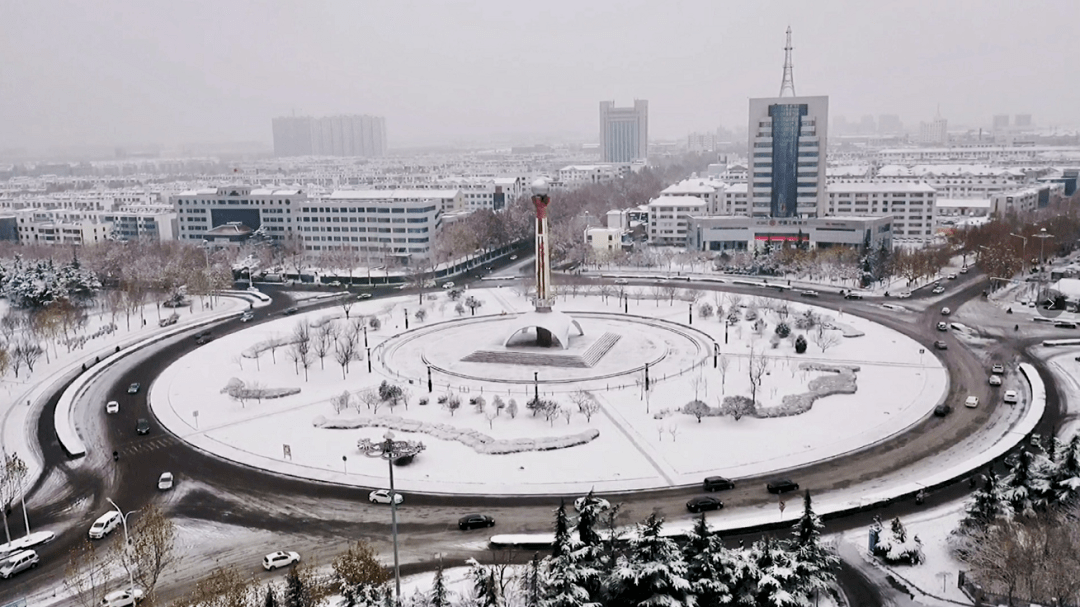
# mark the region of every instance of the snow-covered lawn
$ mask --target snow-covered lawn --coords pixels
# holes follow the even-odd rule
[[[352,330],[340,308],[283,318],[216,340],[177,361],[151,387],[151,402],[158,419],[183,439],[226,458],[292,475],[365,486],[385,484],[385,463],[358,452],[357,439],[381,440],[387,425],[400,428],[404,423],[442,424],[496,439],[559,437],[595,429],[599,437],[572,448],[486,456],[459,441],[440,439],[424,432],[394,431],[400,439],[423,441],[427,448],[412,464],[396,469],[399,488],[426,492],[543,493],[595,490],[612,491],[696,483],[705,474],[745,477],[838,455],[894,435],[922,419],[944,394],[948,377],[937,358],[903,335],[862,319],[814,307],[841,330],[830,330],[838,343],[822,352],[810,331],[794,329],[794,318],[813,306],[791,305],[792,336],[806,333],[810,341],[806,354],[795,354],[791,339],[782,339],[774,350],[770,342],[777,319],[772,312],[763,312],[767,326],[759,337],[745,319],[730,329],[727,343],[719,320],[694,318],[693,328],[714,338],[729,366],[724,377],[707,354],[695,354],[690,342],[667,341],[647,327],[616,319],[621,310],[615,298],[572,296],[559,300],[556,309],[609,312],[610,326],[581,317],[587,340],[609,331],[621,331],[630,347],[622,351],[618,343],[593,370],[459,362],[445,355],[456,371],[482,372],[484,381],[435,374],[435,391],[429,395],[421,355],[438,356],[449,348],[435,332],[428,350],[416,339],[412,351],[394,349],[404,328],[404,311],[409,309],[411,330],[459,317],[443,291],[424,303],[426,321],[416,321],[417,295],[356,303],[349,314],[379,317],[381,329],[368,328],[367,338],[375,359],[369,375],[366,361],[353,361],[345,378],[331,351],[322,364],[316,356],[307,374],[290,360],[286,346],[256,359],[239,356],[260,342],[290,336],[299,321],[317,324],[336,315],[339,330]],[[800,368],[802,362],[856,367],[856,394],[837,394],[816,400],[808,412],[788,417],[767,418],[706,416],[700,422],[679,409],[697,397],[717,411],[723,396],[750,395],[749,353],[769,357],[757,398],[762,409],[776,409],[785,396],[806,393],[812,379],[836,374]],[[494,327],[510,314],[529,309],[528,299],[512,289],[474,289],[465,293],[484,301],[477,314],[491,314],[493,325],[449,325],[455,353],[501,347],[502,333]],[[652,393],[643,395],[640,372],[599,382],[584,379],[590,372],[630,365],[650,352],[669,348],[666,362],[651,370]],[[570,409],[570,417],[545,418],[524,409],[534,389],[531,383],[499,384],[498,377],[531,377],[540,371],[540,394]],[[232,378],[265,388],[301,388],[300,394],[272,400],[237,402],[220,392]],[[368,408],[355,396],[387,379],[409,390],[408,406]],[[630,302],[630,314],[673,323],[687,323],[687,302]],[[570,397],[582,385],[600,402],[600,409],[588,421]],[[375,428],[321,429],[314,423],[375,418]],[[452,413],[436,401],[449,392],[461,399],[461,408]],[[330,401],[349,390],[352,408],[337,414]],[[491,407],[495,396],[517,405],[516,419],[505,408],[496,413]],[[482,395],[487,403],[485,414],[469,404],[470,398]],[[544,378],[582,378],[581,383],[544,383]]]

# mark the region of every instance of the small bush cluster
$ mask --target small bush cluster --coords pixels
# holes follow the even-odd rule
[[[877,534],[877,541],[873,549],[873,554],[891,565],[918,565],[925,561],[921,540],[916,535],[909,535],[898,517],[893,520],[888,528],[883,527],[880,520],[876,518],[870,530],[871,536]]]
[[[795,343],[795,352],[798,354],[802,354],[806,352],[807,346],[807,341],[805,337],[801,334],[796,337]]]

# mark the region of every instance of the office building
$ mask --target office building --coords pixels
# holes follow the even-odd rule
[[[754,251],[765,247],[796,246],[807,249],[842,247],[863,251],[892,247],[891,217],[842,217],[778,219],[738,216],[702,216],[691,218],[687,233],[687,249],[695,251]]]
[[[995,132],[1009,129],[1010,123],[1010,116],[1006,114],[1004,115],[993,115],[992,127]]]
[[[687,230],[690,217],[695,216],[707,215],[709,202],[695,196],[685,195],[661,195],[648,203],[648,242],[653,245],[668,246],[685,246],[687,241]]]
[[[298,156],[383,157],[387,153],[385,118],[365,115],[340,115],[325,117],[276,117],[272,121],[275,155],[281,157]]]
[[[919,140],[921,143],[929,145],[944,145],[948,143],[947,126],[947,120],[938,114],[931,122],[920,122]]]
[[[934,238],[936,231],[936,189],[924,183],[871,183],[863,181],[831,183],[827,186],[827,205],[824,214],[829,217],[863,216],[880,217],[892,217],[891,237],[894,243],[927,244]]]
[[[600,141],[601,161],[607,163],[627,163],[647,159],[648,143],[648,101],[635,99],[633,107],[616,108],[613,101],[600,101]]]
[[[261,229],[272,239],[281,240],[295,231],[299,206],[308,199],[301,190],[289,189],[276,190],[250,187],[246,184],[220,187],[189,190],[172,197],[172,201],[178,217],[178,240],[203,241],[212,229],[231,223],[242,224],[253,231]]]

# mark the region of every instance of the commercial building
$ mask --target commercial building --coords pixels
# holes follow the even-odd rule
[[[945,145],[948,141],[947,120],[938,114],[931,122],[920,122],[919,140],[921,143],[929,145]]]
[[[17,230],[19,242],[23,244],[34,245],[84,245],[100,243],[110,239],[113,224],[88,219],[69,221],[55,221],[51,220],[35,221],[32,216],[18,217]]]
[[[825,158],[828,136],[828,96],[784,97],[750,99],[749,116],[749,164],[748,195],[752,205],[752,213],[754,217],[805,218],[818,216],[818,207],[825,197],[826,173]]]
[[[176,239],[178,224],[177,213],[159,208],[140,208],[103,212],[99,213],[103,221],[113,225],[112,236],[117,240],[139,240],[168,241]]]
[[[935,234],[936,202],[937,192],[933,187],[920,183],[888,183],[843,182],[829,184],[827,188],[828,197],[823,217],[844,216],[892,217],[891,235],[894,243],[925,244],[932,240]]]
[[[713,216],[691,217],[688,231],[687,248],[696,251],[746,251],[772,246],[799,246],[809,248],[849,247],[862,251],[870,249],[892,248],[891,217],[769,218]]]
[[[304,192],[294,189],[283,189],[277,190],[251,187],[247,185],[231,185],[222,187],[188,190],[172,197],[172,202],[177,214],[178,229],[177,239],[188,241],[202,241],[213,228],[232,223],[239,223],[255,231],[261,228],[271,239],[282,240],[293,232],[298,223],[298,209],[308,198]]]
[[[295,156],[309,156],[383,157],[386,153],[386,127],[384,117],[361,115],[339,115],[324,117],[284,117],[274,118],[272,123],[275,155],[280,157]]]
[[[648,101],[635,99],[633,107],[616,108],[613,101],[600,101],[600,141],[601,161],[607,163],[627,163],[647,159],[648,149]]]
[[[700,198],[693,196],[659,196],[648,203],[648,242],[653,245],[668,246],[685,246],[687,241],[687,230],[690,216],[706,215],[708,203]]]

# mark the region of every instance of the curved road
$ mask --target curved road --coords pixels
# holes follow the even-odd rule
[[[118,365],[96,382],[90,403],[119,400],[121,413],[107,417],[93,404],[84,417],[99,435],[102,448],[92,449],[86,459],[70,463],[55,441],[50,402],[37,427],[46,461],[46,472],[31,491],[30,502],[53,474],[66,477],[68,487],[78,487],[78,495],[28,512],[34,527],[71,527],[52,544],[40,547],[42,566],[18,579],[24,588],[53,584],[63,575],[67,551],[84,537],[82,533],[107,507],[107,495],[128,510],[159,501],[174,516],[273,532],[261,545],[236,547],[219,558],[263,577],[257,560],[281,541],[293,549],[328,552],[327,543],[341,550],[349,539],[367,538],[380,550],[387,547],[387,509],[366,503],[367,489],[317,483],[266,473],[209,456],[170,435],[154,423],[148,437],[134,434],[135,419],[148,416],[145,401],[150,379],[195,346],[190,333],[165,341]],[[748,295],[781,298],[837,308],[880,322],[927,345],[940,338],[950,344],[943,356],[951,378],[948,400],[955,412],[946,418],[928,417],[907,432],[852,454],[790,470],[790,476],[815,493],[836,490],[904,468],[942,451],[987,421],[998,402],[990,397],[985,364],[948,332],[935,331],[941,305],[956,308],[983,291],[983,280],[969,280],[968,284],[922,312],[893,313],[867,301],[850,301],[825,293],[815,300],[803,299],[793,292],[725,284],[675,282],[677,286],[738,292]],[[478,509],[496,516],[500,528],[524,532],[550,531],[552,510],[559,497],[411,496],[398,513],[404,560],[429,561],[437,551],[450,559],[484,550],[485,530],[462,534],[454,523],[459,515]],[[696,486],[620,494],[623,522],[637,521],[658,510],[672,518],[687,517],[684,500],[701,492]],[[763,491],[764,477],[740,478],[738,488],[723,495],[726,507],[751,507],[775,503],[775,497]],[[178,477],[178,490],[171,495],[156,491],[155,478],[166,469]],[[874,513],[863,513],[829,525],[830,530],[864,525]],[[276,295],[272,306],[258,310],[257,321],[292,304],[288,299]],[[967,491],[966,484],[936,492],[928,502],[950,499]],[[1057,395],[1046,375],[1048,390],[1048,418],[1057,419]],[[234,319],[212,329],[217,336],[247,327]],[[961,406],[967,394],[976,394],[986,405],[973,410]],[[7,584],[0,584],[0,603],[20,596]],[[183,572],[198,578],[218,563],[210,562]],[[127,384],[142,381],[143,389],[135,396],[125,394]],[[881,513],[889,516],[911,505],[895,504]],[[181,590],[160,588],[164,599]],[[119,452],[119,462],[112,462],[112,450]],[[630,281],[651,287],[655,281]]]

